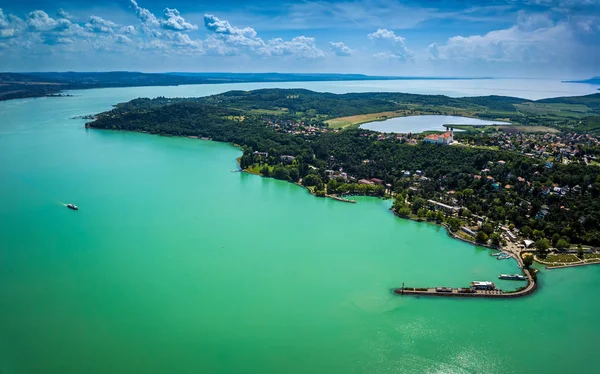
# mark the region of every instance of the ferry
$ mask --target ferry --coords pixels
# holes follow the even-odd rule
[[[78,210],[78,207],[75,205],[70,203],[66,205],[69,209],[74,210]]]
[[[500,279],[509,280],[527,280],[527,279],[524,275],[516,274],[501,274],[497,277]]]
[[[493,290],[496,288],[495,284],[489,281],[472,281],[470,285],[472,289],[481,290]]]

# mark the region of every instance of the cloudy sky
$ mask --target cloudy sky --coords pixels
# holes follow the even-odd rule
[[[418,76],[473,76],[581,78],[600,74],[600,0],[433,0],[425,1],[403,0],[334,0],[314,1],[158,0],[54,0],[0,0],[0,71],[88,71],[129,70],[153,72],[168,71],[293,72],[332,72]]]

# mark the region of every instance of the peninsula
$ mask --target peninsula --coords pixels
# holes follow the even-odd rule
[[[600,168],[595,160],[600,153],[600,94],[533,101],[518,98],[493,96],[462,98],[394,93],[363,93],[338,95],[305,90],[266,89],[253,91],[233,91],[207,97],[186,99],[171,98],[137,99],[116,105],[113,110],[100,114],[85,126],[90,128],[133,131],[156,134],[205,138],[241,145],[244,154],[238,159],[242,170],[304,185],[315,195],[341,197],[354,194],[391,197],[395,199],[393,210],[398,216],[445,225],[455,237],[475,243],[501,248],[516,255],[535,249],[538,260],[576,256],[586,264],[600,261],[596,247],[600,245]],[[361,129],[351,123],[333,128],[330,124],[335,119],[392,112],[395,116],[422,114],[443,114],[508,121],[514,126],[464,127],[464,132],[447,133],[443,136],[423,134],[383,134]]]

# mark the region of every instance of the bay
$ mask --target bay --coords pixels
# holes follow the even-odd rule
[[[0,373],[296,373],[315,372],[346,373],[462,373],[593,372],[595,345],[599,331],[600,301],[594,296],[600,280],[600,267],[542,271],[540,292],[519,300],[460,300],[395,297],[389,290],[402,284],[420,286],[462,286],[473,280],[495,279],[499,273],[517,272],[516,263],[490,257],[487,250],[450,239],[440,227],[398,219],[389,212],[390,201],[359,197],[357,205],[315,198],[296,185],[231,171],[241,151],[230,145],[206,141],[84,129],[85,120],[71,120],[73,116],[99,112],[118,102],[141,96],[194,96],[231,88],[220,86],[156,87],[76,91],[76,97],[27,99],[0,103],[0,319]],[[81,206],[77,213],[63,207],[67,201]],[[502,288],[517,287],[516,282],[498,282]],[[331,87],[322,82],[321,90],[335,91],[338,81]]]

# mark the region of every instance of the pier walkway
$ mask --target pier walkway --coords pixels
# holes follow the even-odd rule
[[[515,298],[529,295],[535,291],[537,287],[536,282],[532,279],[531,275],[527,269],[523,269],[523,272],[527,278],[528,283],[525,288],[511,292],[507,292],[500,290],[474,290],[468,289],[468,292],[459,292],[458,288],[451,289],[451,292],[445,291],[436,291],[436,288],[407,288],[405,287],[394,289],[393,292],[398,295],[428,296],[449,297],[464,297],[487,298]]]

